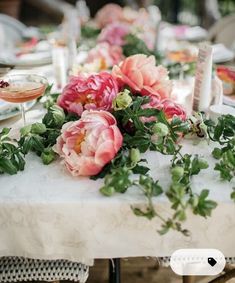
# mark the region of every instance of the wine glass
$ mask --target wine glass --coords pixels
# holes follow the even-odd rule
[[[197,54],[196,53],[189,49],[181,49],[183,50],[169,51],[167,54],[167,58],[171,61],[175,63],[179,63],[180,65],[179,81],[180,80],[184,80],[184,68],[185,64],[195,62],[197,58]]]
[[[19,103],[20,105],[23,124],[25,127],[26,123],[25,112],[25,108],[24,103],[35,99],[43,95],[48,84],[47,79],[41,76],[32,74],[21,74],[17,75],[11,75],[0,78],[0,98],[5,101],[13,103]]]

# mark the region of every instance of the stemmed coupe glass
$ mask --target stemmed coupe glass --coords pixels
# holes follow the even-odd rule
[[[18,75],[11,75],[0,78],[0,98],[5,101],[13,103],[17,103],[20,104],[21,111],[23,123],[24,127],[26,124],[25,111],[25,107],[24,103],[35,99],[43,95],[48,84],[47,79],[41,76],[32,74],[20,74]]]

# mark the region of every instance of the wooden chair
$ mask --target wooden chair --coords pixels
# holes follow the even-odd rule
[[[209,40],[216,43],[223,43],[226,47],[230,48],[234,47],[235,43],[234,33],[235,27],[235,13],[218,20],[209,30],[208,33],[208,40]]]

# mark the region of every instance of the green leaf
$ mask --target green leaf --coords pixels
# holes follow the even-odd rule
[[[130,170],[125,167],[123,167],[121,168],[112,169],[110,174],[107,175],[106,174],[104,184],[105,182],[105,186],[114,188],[116,192],[123,193],[132,185],[132,183],[130,179],[131,170]]]
[[[153,219],[156,215],[154,210],[150,209],[149,208],[148,206],[146,210],[146,211],[141,210],[140,208],[132,207],[131,206],[132,210],[136,216],[145,217],[150,220]]]
[[[202,190],[199,196],[198,204],[193,210],[194,213],[197,214],[202,215],[200,216],[206,217],[211,215],[212,210],[216,208],[217,204],[215,201],[205,199],[208,197],[209,193],[209,191],[207,190]]]
[[[25,161],[19,152],[18,154],[17,152],[16,156],[18,160],[18,169],[21,171],[23,171],[25,166]]]
[[[0,141],[6,140],[5,139],[8,135],[11,129],[12,128],[6,128],[6,127],[2,129],[0,133]]]
[[[82,37],[87,38],[95,38],[100,34],[101,30],[91,26],[87,25],[83,25],[81,28],[81,33]]]
[[[231,194],[231,198],[235,203],[235,188],[233,188],[233,192]]]
[[[15,167],[12,161],[8,159],[3,159],[5,158],[0,157],[0,167],[1,171],[2,171],[11,175],[16,174],[18,170],[17,171],[17,167]]]
[[[231,181],[233,177],[232,173],[229,167],[228,169],[226,165],[221,162],[219,163],[217,163],[214,168],[214,170],[219,171],[220,173],[220,178],[223,180]]]
[[[22,144],[22,149],[21,149],[24,155],[25,155],[31,150],[32,146],[32,141],[31,137],[27,137],[25,138],[21,140],[20,139],[20,144]]]
[[[158,183],[158,181],[157,181],[153,183],[152,190],[152,195],[154,196],[158,196],[162,194],[163,193],[163,189],[162,188]]]
[[[132,170],[134,174],[141,174],[145,175],[150,169],[148,167],[140,165],[137,164]]]
[[[185,221],[186,219],[186,214],[185,210],[178,210],[174,215],[174,219],[178,219],[180,221]]]
[[[52,127],[61,128],[63,124],[65,121],[65,114],[62,108],[57,105],[52,105],[54,106],[50,107],[47,113],[44,117],[42,121],[47,127]]]
[[[214,139],[219,140],[219,139],[221,136],[223,132],[223,123],[221,123],[221,124],[216,126],[214,132]]]
[[[42,138],[40,136],[36,135],[35,135],[31,137],[32,149],[33,149],[37,152],[41,152],[40,153],[44,151],[44,146],[42,140]]]

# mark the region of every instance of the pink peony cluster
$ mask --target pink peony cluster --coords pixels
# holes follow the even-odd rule
[[[106,70],[111,67],[112,67],[117,64],[124,59],[124,56],[122,52],[122,48],[119,46],[111,45],[106,42],[103,42],[96,45],[96,46],[88,52],[88,57],[86,61],[88,63],[92,63],[98,61],[100,61],[100,69],[102,70]]]
[[[156,66],[156,62],[154,56],[148,56],[141,54],[137,54],[127,58],[118,65],[113,67],[112,74],[116,79],[118,83],[120,88],[125,86],[129,86],[134,93],[139,93],[142,95],[154,95],[161,99],[169,97],[172,89],[172,85],[169,79],[167,70],[161,66]]]
[[[118,22],[114,22],[116,23],[112,23],[104,28],[101,32],[98,38],[98,41],[101,42],[107,42],[111,45],[116,45],[121,46],[125,44],[124,38],[129,32],[129,27],[125,24]]]
[[[112,109],[112,103],[118,92],[118,87],[116,82],[112,75],[106,72],[100,72],[102,73],[90,75],[89,77],[80,75],[76,77],[72,77],[70,81],[64,89],[62,93],[58,98],[57,104],[69,112],[75,113],[80,116],[83,112],[85,110],[110,110]]]
[[[95,20],[99,27],[102,28],[113,22],[118,22],[122,20],[123,16],[123,10],[120,6],[116,4],[111,3],[106,5],[103,8],[98,11],[96,15]]]
[[[164,112],[167,119],[170,120],[175,117],[179,117],[181,120],[185,121],[187,117],[186,111],[185,110],[181,105],[176,103],[173,101],[169,99],[165,99],[161,101],[160,102],[159,107],[158,109],[162,110]]]
[[[182,106],[176,103],[170,99],[168,98],[162,99],[162,100],[153,95],[150,96],[150,101],[141,107],[144,109],[153,108],[163,111],[165,115],[168,120],[172,120],[175,117],[179,117],[182,121],[186,120],[187,116],[186,112]],[[154,117],[148,117],[150,118],[143,117],[142,120],[144,122],[149,122],[154,121],[157,119]]]
[[[138,54],[125,59],[119,66],[114,66],[112,73],[104,72],[87,76],[81,75],[72,78],[61,94],[58,99],[58,104],[67,111],[78,114],[81,118],[75,122],[69,122],[63,126],[61,135],[57,140],[55,151],[62,157],[67,168],[75,176],[89,176],[98,174],[106,164],[113,159],[122,145],[123,138],[114,116],[108,112],[113,110],[113,101],[126,85],[137,95],[150,96],[150,101],[141,107],[146,108],[153,108],[161,110],[165,113],[167,119],[170,120],[176,116],[183,120],[186,120],[186,114],[182,107],[169,99],[171,90],[171,86],[166,69],[161,66],[155,66],[155,60],[153,56],[148,57],[145,55]],[[155,121],[156,117],[143,117],[142,122]]]
[[[117,127],[115,118],[109,112],[103,111],[94,111],[84,111],[80,120],[73,122],[69,122],[64,125],[62,129],[62,133],[57,140],[54,150],[62,157],[64,163],[73,176],[90,176],[98,174],[106,164],[113,159],[122,145],[123,138],[118,127]]]

